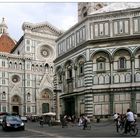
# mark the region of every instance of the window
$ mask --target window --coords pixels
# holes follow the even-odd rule
[[[114,35],[127,34],[129,34],[129,19],[125,19],[121,20],[117,20],[113,22],[115,23],[112,25],[114,25],[113,29],[114,31]]]
[[[29,92],[28,94],[27,92],[27,101],[30,101],[30,97],[31,97]]]
[[[134,33],[139,33],[140,31],[140,18],[138,17],[136,18],[134,18],[133,21],[133,27]]]
[[[27,111],[29,114],[30,110],[30,107],[28,105],[27,107]]]
[[[26,43],[29,44],[30,44],[30,40],[26,40]]]
[[[85,7],[84,6],[82,10],[83,16],[84,17],[88,16],[87,15],[87,8]]]
[[[79,64],[79,74],[80,76],[84,74],[84,61],[81,61]]]
[[[61,83],[62,83],[62,72],[59,72],[58,75],[58,82]]]
[[[105,58],[101,57],[100,57],[96,60],[97,64],[97,71],[104,71],[105,69]]]
[[[32,113],[35,113],[35,106],[32,106]]]
[[[10,68],[12,68],[12,62],[10,62],[9,65]]]
[[[3,80],[2,78],[2,84],[5,84],[6,83],[4,78]]]
[[[5,72],[2,72],[2,78],[5,78]]]
[[[68,72],[67,70],[68,74],[69,75],[67,75],[69,80],[70,79],[72,78],[72,66],[68,66],[67,68]]]
[[[119,60],[119,68],[121,69],[125,69],[126,67],[126,61],[125,57],[121,57]]]
[[[26,47],[28,52],[30,52],[30,46],[28,46]]]
[[[22,69],[22,63],[19,63],[19,69]]]
[[[27,80],[27,86],[30,86],[30,80]]]
[[[5,67],[5,61],[2,61],[2,67]]]
[[[27,63],[27,69],[30,70],[30,63]]]
[[[15,61],[15,69],[17,69],[17,63]]]
[[[6,100],[6,93],[4,91],[2,94],[2,100]]]

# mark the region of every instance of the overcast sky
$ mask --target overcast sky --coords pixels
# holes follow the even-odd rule
[[[11,37],[18,41],[23,34],[22,27],[23,22],[27,22],[36,23],[44,22],[46,21],[53,25],[59,29],[64,30],[66,30],[72,26],[77,22],[77,4],[76,2],[70,3],[59,2],[55,3],[56,2],[51,3],[47,2],[43,3],[35,2],[26,3],[28,2],[16,3],[18,2],[12,3],[4,3],[0,2],[0,21],[1,23],[3,16],[5,19],[5,21],[8,27],[8,31]]]

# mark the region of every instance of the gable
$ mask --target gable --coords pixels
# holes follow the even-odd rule
[[[58,29],[52,25],[47,22],[37,24],[27,23],[29,22],[24,22],[22,26],[22,28],[24,31],[27,30],[32,30],[30,31],[44,34],[56,36],[60,36],[63,32]]]
[[[44,26],[40,27],[32,28],[32,32],[43,33],[41,34],[53,35],[58,36],[59,35],[56,31],[51,29],[47,26]]]

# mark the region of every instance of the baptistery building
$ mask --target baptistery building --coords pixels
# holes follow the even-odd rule
[[[88,11],[88,4],[86,3],[81,5],[79,5],[78,12],[81,12],[78,14],[79,22],[73,26],[63,34],[56,40],[57,46],[57,56],[54,62],[55,64],[55,79],[54,77],[56,91],[59,96],[59,104],[60,114],[64,114],[80,116],[80,114],[86,113],[91,119],[99,117],[103,118],[107,118],[115,112],[125,114],[127,109],[130,108],[139,115],[140,113],[140,7],[140,3],[113,3],[104,5],[100,4],[100,8],[93,11],[89,13],[86,13],[86,8]],[[84,13],[82,13],[83,8]]]
[[[31,23],[26,23],[28,22],[23,23],[22,28],[24,33],[22,37],[17,42],[10,37],[8,33],[8,28],[6,24],[4,18],[0,26],[0,35],[1,33],[0,40],[0,112],[8,112],[12,113],[12,112],[16,113],[20,115],[35,115],[39,114],[40,115],[47,112],[54,112],[56,107],[55,100],[55,96],[53,90],[53,84],[54,66],[53,61],[56,56],[55,46],[56,46],[55,40],[61,35],[61,31],[49,23],[45,22],[35,24]]]

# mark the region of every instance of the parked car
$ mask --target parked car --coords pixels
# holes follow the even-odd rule
[[[27,117],[26,116],[22,116],[20,117],[23,122],[27,122]]]
[[[15,129],[25,130],[25,124],[24,123],[19,116],[7,115],[3,117],[2,125],[2,129],[5,130],[7,130],[12,129],[10,130]]]

